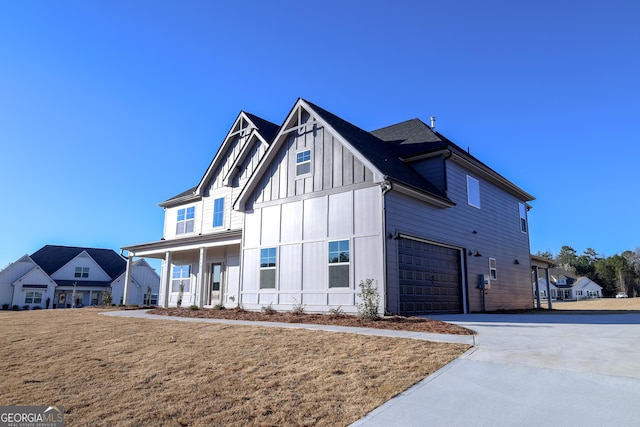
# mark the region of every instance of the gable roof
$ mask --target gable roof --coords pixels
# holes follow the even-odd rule
[[[241,130],[246,130],[247,140],[241,151],[248,150],[252,138],[256,138],[266,144],[270,144],[279,129],[278,125],[261,118],[253,114],[241,111],[237,117],[217,151],[213,159],[201,179],[198,185],[178,194],[159,204],[160,206],[165,207],[172,206],[201,198],[203,194],[205,185],[209,180],[220,165],[224,163],[228,149],[233,141],[233,137],[240,132],[235,130],[241,127],[242,123],[248,125]]]
[[[393,146],[398,156],[408,162],[432,155],[439,154],[446,150],[450,153],[452,160],[461,164],[507,191],[526,201],[531,201],[536,198],[524,191],[456,144],[417,118],[406,121],[370,132]]]
[[[50,276],[74,258],[84,251],[97,263],[112,280],[119,276],[126,269],[126,261],[114,251],[110,249],[103,249],[63,246],[47,245],[31,255],[31,259],[37,264]]]
[[[285,142],[288,133],[296,128],[295,124],[297,113],[303,110],[309,114],[331,133],[366,166],[373,171],[375,181],[381,182],[387,180],[399,185],[395,188],[423,198],[442,207],[448,207],[456,205],[446,195],[411,167],[400,159],[394,151],[393,146],[366,131],[314,104],[304,99],[299,98],[284,122],[258,167],[235,202],[236,209],[243,210],[248,197],[258,184],[261,176],[267,169],[270,163],[276,156],[279,149]]]
[[[372,133],[365,131],[358,127],[310,102],[304,100],[313,110],[320,117],[345,139],[362,155],[367,159],[384,175],[391,180],[403,183],[446,200],[450,200],[443,193],[400,159],[392,144],[387,143]]]

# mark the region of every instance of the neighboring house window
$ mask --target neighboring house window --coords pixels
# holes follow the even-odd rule
[[[191,265],[174,265],[172,275],[172,292],[180,292],[180,285],[183,284],[183,292],[188,292],[190,287],[190,273]]]
[[[213,221],[213,227],[219,227],[223,226],[224,218],[224,198],[219,198],[214,200]]]
[[[156,293],[152,293],[151,296],[149,304],[152,305],[157,305],[158,303],[158,294]]]
[[[490,278],[494,280],[497,279],[497,274],[496,259],[492,258],[489,258],[489,264]]]
[[[276,248],[262,248],[260,254],[260,289],[275,289],[276,285],[276,270],[277,260],[276,262],[277,255]]]
[[[527,233],[527,218],[526,205],[523,203],[519,203],[520,226],[522,233]]]
[[[177,223],[176,234],[183,234],[190,233],[194,231],[194,225],[195,207],[188,207],[190,208],[179,209],[177,215]]]
[[[329,279],[329,288],[336,288],[349,287],[350,282],[349,279],[350,251],[349,244],[349,240],[342,240],[329,242],[328,247]]]
[[[27,291],[25,297],[25,304],[40,304],[42,301],[42,292],[34,291]]]
[[[480,208],[480,194],[479,181],[471,176],[467,175],[467,186],[468,204],[475,207]]]
[[[299,176],[309,174],[311,171],[311,150],[307,150],[296,153],[296,176]]]
[[[76,267],[75,270],[74,277],[77,278],[88,278],[89,276],[89,267]]]

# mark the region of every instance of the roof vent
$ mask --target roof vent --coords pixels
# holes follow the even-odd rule
[[[431,124],[430,126],[432,130],[435,130],[435,124],[436,118],[435,116],[431,116],[430,119]]]

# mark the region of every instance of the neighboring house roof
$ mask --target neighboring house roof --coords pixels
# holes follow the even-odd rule
[[[50,276],[78,255],[84,251],[93,259],[112,280],[119,276],[126,269],[126,261],[114,251],[110,249],[103,249],[63,246],[47,245],[31,255],[31,259],[37,264]]]

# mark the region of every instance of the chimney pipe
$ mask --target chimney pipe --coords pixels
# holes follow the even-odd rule
[[[436,118],[435,116],[431,116],[430,118],[431,126],[430,126],[432,130],[435,130],[435,124]]]

